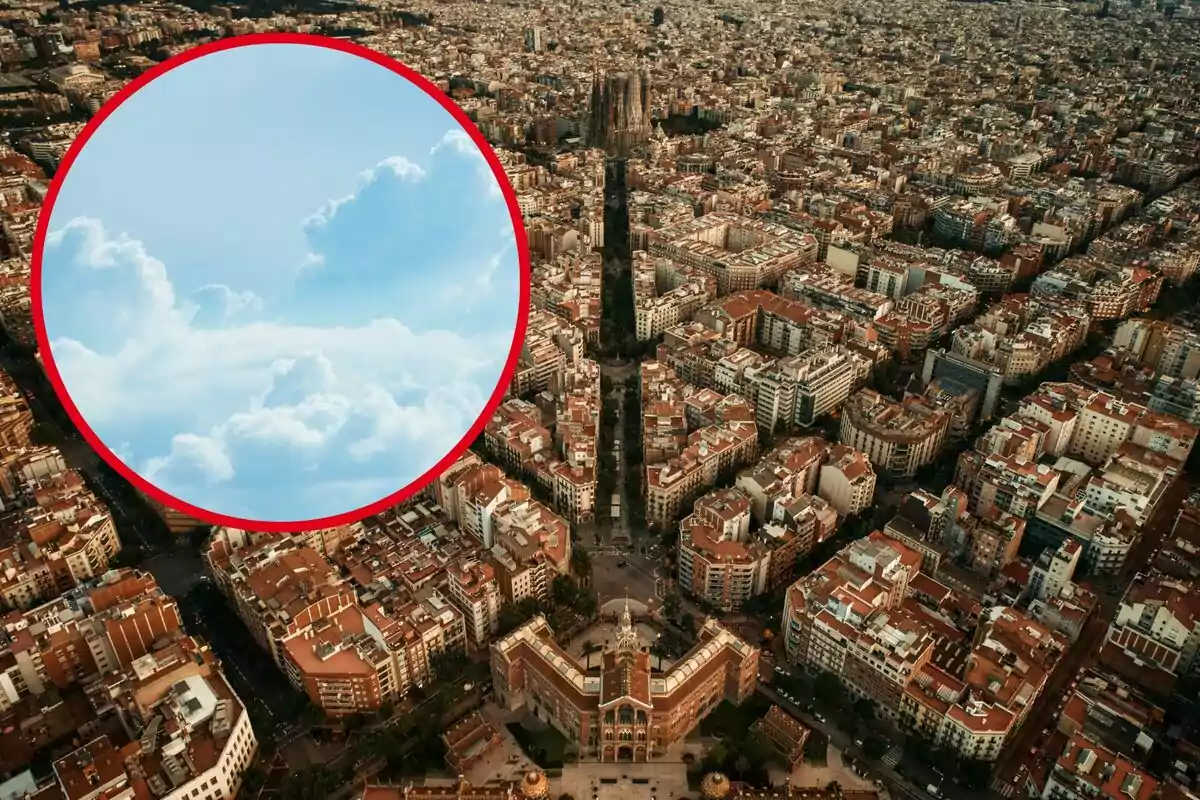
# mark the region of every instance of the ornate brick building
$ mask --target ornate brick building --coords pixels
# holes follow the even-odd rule
[[[640,645],[627,602],[618,624],[615,646],[601,655],[599,668],[588,668],[556,644],[545,617],[537,617],[492,645],[492,667],[497,703],[512,710],[523,705],[564,734],[577,748],[579,757],[611,761],[646,761],[659,756],[688,733],[725,698],[739,704],[755,690],[760,650],[737,636],[714,619],[706,621],[692,650],[661,670],[655,667],[656,658]]]

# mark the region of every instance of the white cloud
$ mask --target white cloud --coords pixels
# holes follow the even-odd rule
[[[123,233],[116,237],[109,236],[100,222],[92,218],[81,217],[70,220],[62,229],[52,232],[47,238],[47,250],[64,247],[69,237],[77,240],[73,262],[87,272],[129,271],[136,281],[137,295],[125,297],[115,312],[139,317],[151,325],[169,321],[165,317],[178,315],[175,292],[163,263],[147,253],[142,243],[129,237]],[[115,313],[111,307],[108,312]]]
[[[250,291],[235,291],[223,284],[207,284],[196,291],[198,295],[210,295],[217,299],[226,318],[234,317],[246,313],[256,313],[262,310],[263,305],[262,299]]]
[[[501,187],[491,167],[484,154],[469,135],[461,128],[455,127],[447,132],[431,150],[431,155],[435,156],[443,151],[452,151],[456,154],[468,156],[476,160],[478,173],[486,185],[489,198],[499,198],[503,196]]]
[[[493,282],[501,267],[506,265],[512,246],[506,246],[488,259],[472,280],[450,286],[443,292],[441,299],[443,304],[454,304],[468,311],[486,297],[493,288]]]
[[[381,169],[389,169],[395,177],[405,180],[417,181],[425,178],[425,173],[422,168],[401,156],[392,156],[381,161],[374,169],[367,171],[366,180],[373,183]]]
[[[110,352],[101,352],[49,329],[53,359],[78,408],[104,442],[119,443],[122,460],[186,502],[226,514],[221,491],[241,487],[243,477],[265,473],[295,498],[287,508],[300,520],[337,513],[379,498],[316,493],[334,507],[308,508],[299,475],[303,472],[314,482],[378,487],[383,480],[394,492],[432,466],[462,436],[478,414],[499,377],[511,341],[495,333],[468,338],[443,329],[416,333],[395,319],[380,319],[355,327],[321,327],[253,319],[264,307],[257,296],[221,285],[203,287],[244,321],[204,328],[194,326],[195,308],[180,303],[163,265],[129,237],[110,238],[95,221],[72,221],[66,228],[83,234],[73,254],[47,248],[47,269],[102,269],[134,278],[141,294],[154,299],[155,325],[126,338]],[[110,310],[122,307],[129,285],[116,281],[116,295],[102,299]],[[242,506],[240,515],[267,519],[279,512],[257,513]],[[57,230],[50,239],[61,247],[68,240]],[[50,304],[70,302],[66,294],[45,299]]]
[[[328,200],[315,212],[303,220],[303,227],[325,227],[336,215],[340,208],[354,200],[365,189],[374,183],[384,171],[390,172],[396,177],[404,180],[419,181],[425,178],[425,171],[419,166],[401,156],[392,156],[381,161],[372,167],[361,172],[354,191],[346,195]]]
[[[178,434],[172,438],[170,454],[166,457],[161,457],[148,460],[141,473],[149,480],[153,481],[165,472],[174,468],[196,468],[209,482],[227,482],[235,476],[233,465],[221,445],[209,438],[187,434]]]

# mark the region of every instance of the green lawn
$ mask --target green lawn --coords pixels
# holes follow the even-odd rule
[[[756,693],[739,706],[727,700],[723,701],[707,716],[701,721],[700,730],[702,735],[724,739],[728,738],[743,739],[753,724],[765,715],[770,706],[770,702],[760,695]]]
[[[531,730],[516,722],[510,722],[507,727],[524,751],[536,764],[544,769],[559,769],[563,766],[565,753],[568,745],[568,740],[552,727],[548,726],[539,730]]]
[[[813,731],[805,745],[804,752],[804,761],[815,766],[826,766],[827,762],[827,754],[828,740],[818,732]]]

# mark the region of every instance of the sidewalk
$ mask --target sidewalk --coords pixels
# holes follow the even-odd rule
[[[917,800],[938,800],[922,788],[915,785],[899,774],[890,766],[870,759],[858,748],[854,746],[850,737],[834,727],[820,722],[797,706],[778,695],[771,687],[759,684],[758,690],[770,700],[786,710],[811,729],[823,733],[829,741],[831,750],[835,748],[842,753],[847,753],[862,763],[870,764],[873,771],[880,775],[888,786],[897,789],[891,793],[896,797],[911,797]]]

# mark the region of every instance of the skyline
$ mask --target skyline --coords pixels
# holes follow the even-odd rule
[[[76,406],[96,434],[127,466],[177,499],[218,514],[262,521],[303,521],[347,513],[397,492],[444,457],[472,426],[501,378],[519,316],[520,275],[515,234],[502,193],[482,154],[448,111],[400,76],[364,59],[320,47],[260,45],[211,54],[158,77],[113,113],[83,150],[63,182],[50,222],[42,269],[43,311],[55,364]],[[188,192],[162,197],[160,159],[146,154],[154,141],[166,162],[180,165]],[[243,131],[230,158],[209,158],[209,136],[219,129]],[[330,83],[344,80],[391,93],[387,103],[376,93],[329,92]],[[281,150],[274,140],[282,124],[303,133]],[[295,169],[295,151],[302,147],[323,157],[306,160],[315,169]],[[253,161],[256,179],[249,184],[235,175]],[[226,95],[232,74],[254,76]],[[348,139],[364,146],[343,151],[336,144]],[[397,128],[398,107],[407,123]]]

